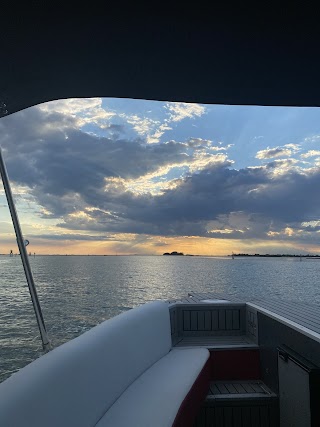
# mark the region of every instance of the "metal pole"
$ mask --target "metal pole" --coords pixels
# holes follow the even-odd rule
[[[25,274],[29,289],[30,294],[34,309],[40,333],[42,341],[43,348],[45,352],[49,351],[51,348],[46,329],[40,305],[34,281],[25,245],[17,213],[15,207],[12,194],[9,180],[5,164],[3,159],[1,147],[0,149],[0,171],[8,204],[14,228],[18,245]]]

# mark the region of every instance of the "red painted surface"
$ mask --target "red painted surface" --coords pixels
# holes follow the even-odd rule
[[[231,350],[213,351],[210,353],[211,375],[211,380],[255,380],[260,379],[260,365],[259,350],[251,350]]]
[[[210,358],[209,358],[193,385],[188,394],[187,394],[180,407],[172,427],[193,427],[196,416],[207,394],[209,388],[209,384],[211,371],[211,362]]]

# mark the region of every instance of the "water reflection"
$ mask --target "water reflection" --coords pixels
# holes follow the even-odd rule
[[[145,302],[156,299],[175,299],[185,295],[190,291],[209,292],[239,296],[244,299],[272,297],[320,304],[319,272],[320,268],[320,261],[285,259],[240,258],[233,260],[226,258],[127,256],[92,257],[81,257],[63,256],[51,257],[40,256],[30,259],[48,331],[54,347],[77,336],[106,319]],[[20,258],[0,257],[1,278],[0,289],[0,381],[35,358],[40,354],[41,344],[30,298],[24,276]]]

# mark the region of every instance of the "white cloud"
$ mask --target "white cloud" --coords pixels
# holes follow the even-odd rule
[[[299,170],[301,173],[303,169],[295,165],[300,162],[296,159],[292,158],[287,158],[289,159],[277,159],[265,165],[266,167],[270,172],[273,176],[285,174],[289,172],[290,171]]]
[[[208,230],[208,233],[225,234],[230,234],[234,232],[235,230],[229,229],[210,229],[212,230]],[[236,231],[240,231],[241,230],[236,230]]]
[[[88,110],[95,109],[101,107],[102,99],[100,98],[72,98],[70,99],[65,99],[53,101],[48,102],[40,105],[39,107],[42,111],[49,112],[56,112],[69,115],[75,115],[83,112]]]
[[[132,125],[134,129],[139,135],[144,136],[149,134],[156,126],[160,124],[159,120],[154,120],[150,118],[145,117],[143,118],[137,115],[126,115],[122,114],[119,116],[126,118],[127,122]]]
[[[304,142],[307,143],[320,142],[320,135],[312,135],[312,136],[304,138]]]
[[[134,129],[139,135],[144,136],[148,144],[158,143],[165,132],[172,129],[171,124],[179,122],[185,119],[191,119],[200,116],[205,113],[205,107],[199,104],[177,103],[168,103],[164,105],[164,107],[167,113],[167,117],[163,121],[155,120],[145,116],[133,115],[120,114],[120,117],[124,118],[128,123],[132,125]]]
[[[147,141],[149,143],[154,143],[158,142],[163,134],[168,130],[172,130],[171,123],[179,122],[185,119],[191,119],[195,117],[199,117],[205,113],[205,107],[199,104],[177,103],[168,103],[163,107],[168,111],[169,115],[153,134],[148,136]],[[205,141],[204,139],[200,141]]]
[[[305,227],[309,227],[313,228],[320,227],[320,220],[312,220],[314,221],[303,222],[302,221],[301,226]]]
[[[148,135],[147,138],[147,142],[150,143],[155,143],[159,142],[160,139],[163,134],[168,130],[172,130],[172,126],[171,128],[166,121],[164,123],[160,125],[156,131],[151,135]]]
[[[102,128],[108,127],[110,119],[116,115],[114,111],[109,111],[102,107],[102,98],[72,98],[70,99],[66,99],[48,102],[39,106],[40,110],[50,113],[56,112],[76,119],[78,127],[82,127],[86,124],[95,124]]]
[[[302,158],[308,158],[316,156],[320,156],[320,151],[318,150],[309,150],[308,152],[301,155]]]
[[[200,151],[202,152],[196,152],[193,159],[189,162],[188,167],[189,165],[189,171],[192,173],[208,168],[213,165],[225,163],[228,159],[227,155],[222,153],[216,154],[211,154],[204,151]]]
[[[205,113],[205,108],[203,105],[191,103],[176,102],[172,103],[171,102],[166,104],[165,108],[169,111],[169,122],[178,122],[187,118],[199,117]]]
[[[106,189],[109,190],[111,185],[112,187],[119,186],[126,191],[130,191],[134,194],[145,194],[149,193],[153,195],[161,195],[167,190],[177,188],[182,181],[181,178],[188,173],[194,173],[205,169],[215,165],[225,163],[228,159],[226,154],[212,154],[201,151],[196,151],[191,155],[185,157],[185,161],[177,163],[173,163],[162,166],[153,172],[147,173],[137,178],[131,179],[116,178],[114,177],[106,179]],[[177,177],[172,179],[168,179],[168,174],[173,172],[174,170]]]
[[[273,147],[274,148],[267,147],[266,149],[258,151],[256,155],[256,158],[261,159],[266,159],[277,158],[281,157],[290,156],[300,150],[300,145],[298,144],[287,144],[283,146]]]

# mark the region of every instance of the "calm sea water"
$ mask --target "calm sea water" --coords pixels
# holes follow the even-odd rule
[[[238,258],[234,260],[227,258],[139,256],[110,256],[106,257],[84,256],[38,256],[30,260],[49,335],[53,346],[57,346],[81,334],[104,320],[150,300],[178,298],[185,295],[190,291],[226,293],[248,299],[259,297],[269,297],[320,304],[320,260],[310,260],[266,258]],[[20,257],[0,257],[0,381],[41,355],[41,343],[33,310],[21,263]]]

